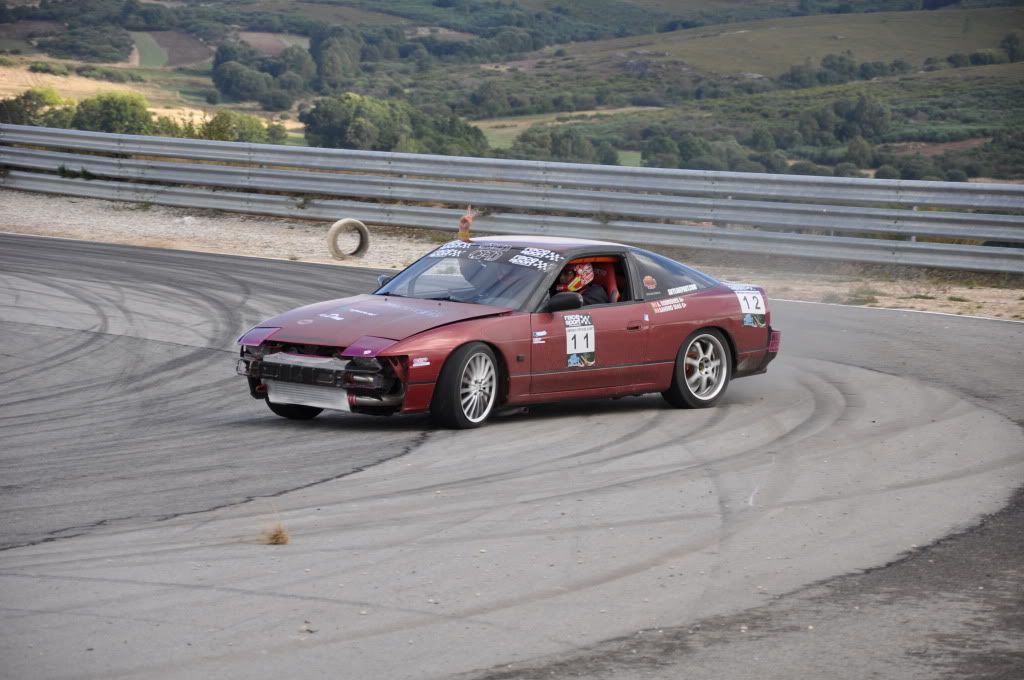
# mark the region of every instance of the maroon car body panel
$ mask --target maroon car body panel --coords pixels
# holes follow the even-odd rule
[[[373,295],[359,295],[309,305],[286,312],[261,323],[261,327],[281,327],[271,338],[275,341],[302,344],[348,347],[364,336],[400,340],[430,329],[470,319],[509,312],[504,308],[481,305]]]

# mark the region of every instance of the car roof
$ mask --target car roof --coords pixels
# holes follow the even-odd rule
[[[509,245],[516,247],[541,247],[559,253],[567,253],[590,247],[613,247],[617,249],[624,249],[628,247],[618,243],[596,240],[554,236],[512,235],[506,236],[494,236],[478,237],[470,240],[474,243],[487,244],[492,243],[496,244]]]

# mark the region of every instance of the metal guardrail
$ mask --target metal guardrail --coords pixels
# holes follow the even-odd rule
[[[482,232],[556,234],[655,245],[1024,274],[1024,246],[1024,229],[1024,185],[884,180],[656,169],[309,148],[121,135],[0,124],[0,185],[16,189],[282,216],[330,219],[348,215],[371,224],[452,229],[467,203],[483,210],[473,227]],[[934,243],[919,238],[961,242]]]

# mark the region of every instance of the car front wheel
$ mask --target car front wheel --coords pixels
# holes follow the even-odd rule
[[[704,329],[693,334],[682,345],[677,355],[674,374],[671,386],[661,395],[673,406],[680,408],[701,408],[713,405],[723,394],[729,381],[731,373],[731,356],[728,344],[720,332],[714,329]]]
[[[460,429],[475,428],[483,424],[492,412],[497,399],[498,381],[498,368],[494,353],[486,344],[475,342],[463,346],[453,352],[445,364],[436,386],[431,411],[433,418],[441,425]]]

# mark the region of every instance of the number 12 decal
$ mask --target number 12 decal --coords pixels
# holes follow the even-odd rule
[[[766,307],[761,293],[757,291],[735,291],[742,313],[759,314],[765,314]]]

